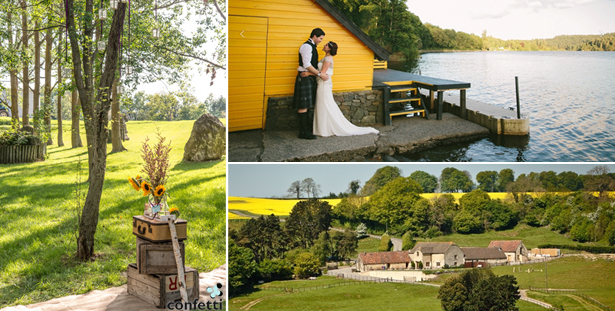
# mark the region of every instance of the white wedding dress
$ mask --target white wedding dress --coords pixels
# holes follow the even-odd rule
[[[319,71],[322,70],[323,64],[325,60],[331,63],[326,73],[331,77],[326,82],[317,77],[316,103],[313,127],[313,134],[324,137],[333,136],[348,136],[369,134],[372,133],[376,134],[380,131],[370,127],[360,127],[356,126],[346,119],[337,105],[334,99],[332,91],[333,57],[326,55],[318,64]]]

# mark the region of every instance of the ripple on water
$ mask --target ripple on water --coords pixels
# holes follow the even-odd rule
[[[468,98],[504,107],[516,107],[514,76],[518,76],[522,113],[530,114],[530,136],[521,141],[510,137],[490,137],[470,142],[435,148],[418,154],[400,156],[400,160],[413,161],[484,161],[493,162],[526,161],[539,162],[615,161],[615,97],[613,90],[615,83],[615,52],[475,52],[471,53],[452,53],[424,54],[419,62],[419,69],[423,75],[446,79],[471,82],[472,87],[467,92]]]

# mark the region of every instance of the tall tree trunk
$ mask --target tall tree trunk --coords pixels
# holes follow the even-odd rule
[[[80,135],[80,130],[79,119],[81,110],[79,100],[78,93],[76,89],[72,92],[71,109],[71,148],[83,147]],[[57,96],[60,98],[60,95]]]
[[[106,167],[108,127],[108,115],[110,108],[109,92],[117,71],[119,55],[119,40],[123,26],[124,17],[127,5],[120,2],[114,14],[107,42],[107,49],[104,67],[97,86],[95,86],[93,77],[94,59],[92,52],[93,21],[90,19],[93,15],[93,0],[86,0],[85,9],[86,15],[82,32],[84,45],[83,52],[79,50],[74,11],[74,0],[67,0],[67,22],[72,52],[72,58],[74,67],[73,76],[79,95],[84,113],[90,170],[89,178],[90,182],[79,225],[79,236],[77,242],[77,256],[84,260],[91,258],[94,253],[94,238],[98,222],[100,201],[103,187]],[[82,60],[78,57],[82,55]]]
[[[14,127],[19,128],[19,114],[18,87],[19,89],[18,82],[17,71],[14,67],[9,69],[10,84],[11,90],[10,89],[11,105],[11,113],[13,122],[12,123]],[[9,39],[9,50],[14,51],[13,31],[12,22],[12,13],[10,10],[7,14],[8,27]],[[17,40],[17,35],[14,39]],[[13,63],[11,67],[15,66]]]
[[[126,150],[123,146],[121,136],[121,132],[120,128],[121,124],[121,114],[119,108],[119,95],[117,92],[117,86],[119,79],[114,79],[112,94],[112,105],[111,109],[112,123],[112,131],[111,135],[112,139],[112,153],[117,152],[125,151]]]
[[[45,43],[45,81],[44,96],[44,100],[45,122],[47,126],[47,130],[51,131],[50,122],[51,98],[51,80],[52,68],[51,53],[53,40],[52,35],[52,29],[48,28],[46,32]],[[58,118],[58,146],[63,146],[62,137],[62,133],[61,118]],[[61,117],[61,107],[59,107],[58,114]],[[49,140],[48,144],[51,144],[51,135],[49,135]],[[58,57],[58,59],[58,65],[60,62]]]
[[[39,126],[39,114],[38,114],[40,102],[40,71],[41,65],[40,61],[41,53],[41,47],[40,32],[38,31],[39,25],[38,19],[35,23],[34,40],[34,79],[33,102],[32,101],[33,109],[33,117],[35,126]]]
[[[27,57],[24,57],[22,66],[23,78],[22,101],[23,99],[22,112],[23,110],[22,120],[23,126],[29,125],[29,115],[28,115],[30,107],[29,104],[29,93],[30,89],[29,84],[29,67]],[[28,29],[27,20],[27,7],[26,0],[21,0],[22,16],[22,51],[25,56],[27,52],[28,42],[28,37],[27,33]]]

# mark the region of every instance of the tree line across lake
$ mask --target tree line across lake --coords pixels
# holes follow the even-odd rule
[[[420,18],[409,10],[405,1],[397,0],[378,1],[372,0],[328,0],[334,5],[374,40],[392,53],[396,53],[404,56],[408,59],[416,58],[420,50],[498,50],[502,49],[520,51],[548,51],[552,50],[585,51],[615,51],[615,32],[602,35],[565,35],[547,39],[517,40],[504,40],[488,36],[485,29],[480,36],[450,29],[443,29],[438,26],[421,22]]]

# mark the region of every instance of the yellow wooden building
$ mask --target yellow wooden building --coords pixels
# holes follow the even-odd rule
[[[338,54],[335,58],[334,92],[345,92],[372,89],[374,57],[387,60],[390,53],[373,41],[342,13],[330,4],[328,0],[228,0],[229,12],[229,78],[228,125],[229,131],[235,131],[264,128],[268,98],[273,97],[292,96],[294,89],[294,81],[298,64],[298,50],[301,44],[307,40],[312,29],[318,27],[323,29],[326,33],[324,41],[319,46],[319,59],[325,56],[321,49],[327,41],[334,41],[339,45]]]

